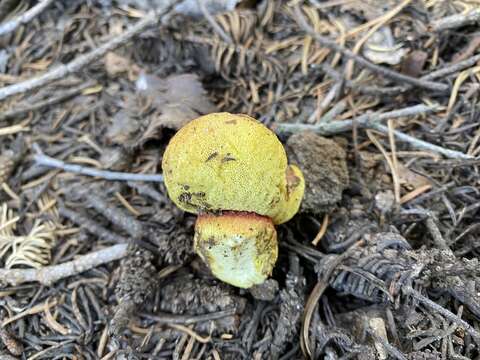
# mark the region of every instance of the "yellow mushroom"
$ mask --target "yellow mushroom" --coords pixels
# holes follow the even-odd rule
[[[196,252],[208,265],[214,275],[221,280],[235,286],[245,288],[261,283],[270,275],[278,256],[277,239],[276,231],[271,219],[251,213],[237,212],[227,212],[220,215],[200,215],[197,220],[195,229],[194,248]]]
[[[239,287],[248,287],[263,282],[270,274],[276,260],[277,253],[276,236],[273,224],[283,223],[291,219],[299,209],[305,187],[303,175],[298,167],[288,164],[287,157],[283,146],[274,133],[258,121],[246,115],[223,113],[214,113],[193,120],[178,131],[171,140],[164,153],[162,164],[165,184],[170,198],[183,210],[200,215],[196,223],[195,250],[207,262],[215,276],[226,282]],[[247,264],[245,258],[234,252],[238,246],[244,249],[243,254],[252,257],[248,266],[253,271],[242,276],[240,269]],[[224,273],[233,271],[234,267],[241,274],[233,275]],[[209,242],[219,248],[206,248]]]

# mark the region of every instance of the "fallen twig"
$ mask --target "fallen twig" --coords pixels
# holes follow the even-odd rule
[[[108,220],[128,234],[134,239],[139,239],[143,233],[143,228],[142,223],[127,213],[122,209],[116,207],[109,204],[106,199],[100,196],[94,191],[87,191],[82,195],[89,207],[95,209],[99,213],[106,217]]]
[[[85,66],[103,56],[108,52],[124,44],[136,35],[148,27],[155,24],[167,13],[173,8],[175,2],[161,10],[149,13],[134,25],[118,36],[114,37],[106,43],[96,48],[90,52],[77,58],[66,64],[59,65],[47,72],[37,77],[15,84],[4,87],[0,89],[0,100],[4,99],[17,94],[36,89],[49,83],[58,80],[78,71]]]
[[[345,120],[340,121],[322,122],[318,124],[281,123],[275,125],[275,131],[279,133],[286,134],[304,131],[312,131],[321,135],[334,135],[346,131],[350,131],[353,127],[354,123],[359,127],[368,128],[373,124],[385,120],[430,113],[440,110],[438,106],[431,106],[421,104],[388,112],[377,114],[364,114],[355,119]]]
[[[34,6],[20,15],[14,18],[7,22],[0,24],[0,36],[7,34],[15,30],[19,26],[27,23],[46,9],[54,0],[44,0],[39,2]]]
[[[438,78],[442,78],[446,76],[456,72],[461,71],[469,67],[475,66],[480,60],[480,54],[478,54],[460,62],[452,64],[437,70],[433,71],[420,79],[425,80],[432,80]]]
[[[18,108],[6,111],[0,114],[0,122],[16,117],[23,115],[31,111],[39,110],[40,109],[63,101],[78,94],[80,92],[94,84],[94,81],[87,81],[77,87],[67,90],[61,92],[58,96],[54,96],[38,102],[33,104],[28,104],[28,99],[24,102],[29,105],[23,105],[21,104]]]
[[[76,173],[89,176],[102,178],[107,180],[118,181],[138,181],[159,182],[163,182],[163,175],[159,174],[146,174],[130,173],[102,170],[90,167],[85,167],[80,165],[67,163],[63,161],[50,157],[42,153],[38,146],[33,145],[37,153],[34,156],[34,160],[36,165],[63,170],[69,172]]]
[[[298,6],[295,7],[296,19],[299,25],[299,26],[323,46],[341,53],[346,57],[353,60],[360,65],[374,72],[389,78],[392,80],[404,85],[407,84],[430,90],[439,91],[443,92],[449,90],[449,85],[441,83],[418,79],[405,75],[382,66],[377,65],[354,53],[354,52],[339,45],[334,41],[320,35],[311,28],[302,14]]]
[[[369,328],[367,331],[368,334],[373,337],[376,342],[380,343],[384,350],[385,350],[389,353],[388,354],[395,358],[399,360],[407,360],[407,358],[402,352],[392,345],[388,343],[389,342],[382,337],[377,335],[373,330]]]
[[[80,226],[90,233],[93,234],[102,239],[118,243],[127,243],[128,239],[109,230],[99,224],[90,218],[91,217],[84,216],[78,212],[73,211],[63,206],[59,207],[59,214],[64,217],[68,219],[74,223]]]
[[[443,147],[436,145],[430,143],[416,138],[412,136],[406,134],[397,130],[393,130],[395,137],[403,141],[408,143],[414,147],[419,149],[431,151],[441,154],[448,158],[455,159],[473,159],[473,157],[458,151],[447,149]],[[389,129],[385,126],[377,123],[369,124],[369,128],[374,129],[388,135]]]
[[[0,128],[0,136],[3,136],[15,134],[21,132],[25,132],[30,130],[30,128],[23,126],[25,125],[16,124],[18,125],[14,125],[3,128]]]
[[[180,324],[187,325],[194,324],[200,322],[215,320],[235,315],[237,311],[234,309],[229,309],[211,313],[196,315],[183,315],[179,314],[157,313],[154,316],[153,314],[141,313],[140,316],[157,322],[157,324]]]
[[[432,214],[429,215],[426,220],[426,225],[432,236],[435,246],[440,249],[449,249],[447,243],[442,235],[438,226]]]
[[[458,28],[464,26],[473,24],[480,21],[480,8],[477,8],[463,14],[456,14],[446,17],[437,20],[431,24],[431,29],[434,31],[441,31]]]
[[[15,286],[29,282],[38,282],[44,285],[49,286],[57,281],[67,277],[73,276],[103,264],[120,259],[126,256],[128,244],[119,244],[97,251],[83,255],[72,261],[57,265],[49,266],[38,269],[0,269],[0,283]]]
[[[429,113],[439,110],[439,106],[429,106],[420,104],[402,109],[378,114],[365,114],[354,119],[339,121],[334,121],[326,123],[321,123],[313,125],[309,124],[279,124],[275,125],[274,130],[280,134],[288,134],[303,131],[312,131],[321,135],[332,135],[351,130],[355,123],[358,128],[373,129],[385,134],[389,133],[388,127],[379,123],[383,120],[386,120]],[[419,149],[432,151],[453,159],[472,159],[473,157],[458,151],[447,149],[416,138],[403,133],[397,130],[393,130],[393,134],[400,140],[406,142]]]

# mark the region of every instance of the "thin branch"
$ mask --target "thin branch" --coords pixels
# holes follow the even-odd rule
[[[207,321],[216,320],[237,314],[235,309],[228,309],[220,311],[211,313],[196,315],[187,315],[163,313],[150,314],[146,313],[141,313],[140,316],[145,318],[149,320],[154,320],[158,324],[179,324],[188,325]]]
[[[345,100],[341,100],[338,102],[328,111],[319,119],[318,123],[322,123],[323,122],[327,123],[332,121],[342,113],[344,112],[347,106],[347,104]]]
[[[78,225],[90,233],[97,236],[98,238],[109,241],[119,243],[126,243],[130,240],[126,238],[113,232],[94,221],[91,217],[85,216],[80,213],[76,211],[73,211],[68,208],[61,206],[59,209],[59,214],[69,220],[73,223]]]
[[[169,12],[174,7],[175,1],[173,3],[159,11],[149,13],[135,24],[120,35],[113,38],[106,43],[100,46],[88,53],[77,58],[66,64],[59,65],[41,75],[22,82],[4,87],[0,89],[0,101],[11,96],[33,90],[52,82],[58,80],[76,72],[85,66],[97,60],[103,56],[108,52],[113,50],[129,41],[131,38],[140,33],[148,27],[154,25],[160,20],[162,16]]]
[[[480,53],[460,62],[452,64],[437,70],[433,71],[420,79],[425,80],[432,80],[438,78],[442,78],[453,73],[464,70],[466,68],[474,66],[480,61]]]
[[[431,29],[434,31],[441,31],[458,28],[460,27],[477,23],[480,23],[480,8],[476,8],[464,14],[456,14],[443,18],[437,20],[431,24]]]
[[[33,104],[28,104],[29,100],[25,100],[26,105],[21,105],[18,108],[6,111],[0,114],[0,122],[23,115],[31,111],[35,111],[48,106],[59,103],[67,99],[76,95],[80,92],[94,84],[94,81],[87,81],[77,87],[63,91],[57,96],[53,96],[46,99]]]
[[[275,132],[285,134],[303,131],[312,131],[321,135],[332,135],[351,130],[355,122],[358,127],[367,128],[375,123],[385,120],[430,113],[440,110],[438,106],[431,106],[420,104],[413,106],[388,112],[377,114],[365,114],[354,119],[338,121],[324,122],[317,124],[280,123],[275,126]]]
[[[280,134],[287,134],[304,131],[312,131],[321,135],[332,135],[351,130],[355,124],[360,128],[373,129],[385,134],[389,133],[388,128],[380,123],[382,120],[386,120],[429,113],[439,110],[439,106],[429,106],[420,104],[414,106],[379,114],[365,114],[355,119],[339,121],[334,121],[326,123],[321,123],[313,125],[309,124],[277,124],[273,129]],[[472,159],[473,157],[458,151],[448,149],[427,142],[408,135],[397,130],[393,130],[393,134],[400,140],[408,143],[417,148],[432,151],[453,159]]]
[[[442,235],[438,226],[433,216],[431,215],[427,217],[426,221],[426,225],[430,233],[431,234],[436,248],[443,249],[449,249],[447,243]]]
[[[44,285],[49,286],[61,279],[82,273],[93,268],[122,258],[126,256],[128,244],[119,244],[81,256],[72,261],[57,265],[49,266],[38,269],[0,269],[0,284],[8,284],[12,286],[17,286],[24,283],[31,282],[38,282]]]
[[[296,19],[299,25],[299,26],[323,46],[340,53],[346,57],[353,60],[360,65],[374,72],[389,78],[394,81],[403,85],[408,84],[418,87],[430,90],[443,92],[448,91],[450,87],[446,84],[419,79],[405,75],[382,66],[377,65],[356,54],[350,50],[339,45],[334,41],[320,35],[311,28],[302,14],[298,6],[295,7]]]
[[[0,24],[0,36],[7,34],[14,31],[18,26],[25,24],[31,21],[35,17],[45,10],[50,4],[54,2],[54,0],[44,0],[39,2],[34,6],[20,15],[14,18],[7,22]]]
[[[126,210],[110,205],[106,200],[106,199],[100,196],[94,191],[86,191],[86,193],[82,195],[89,207],[94,209],[108,219],[112,223],[127,233],[132,239],[139,239],[143,233],[143,228],[142,223],[126,212]]]
[[[120,172],[102,170],[90,167],[85,167],[80,165],[68,163],[48,156],[42,153],[38,146],[33,145],[37,152],[34,156],[35,165],[43,166],[51,168],[60,169],[64,171],[100,178],[113,181],[138,181],[159,182],[163,182],[163,175],[159,174],[144,174]]]
[[[435,152],[443,155],[448,158],[455,159],[473,159],[473,157],[458,151],[447,149],[443,147],[436,145],[430,143],[416,138],[406,134],[395,129],[393,132],[398,139],[408,143],[414,147],[418,149],[426,150]],[[388,129],[387,127],[377,123],[373,123],[367,127],[374,129],[388,135]]]

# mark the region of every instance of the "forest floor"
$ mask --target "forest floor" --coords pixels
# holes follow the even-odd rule
[[[169,6],[169,1],[99,0],[42,1],[10,0],[0,2],[0,359],[412,359],[480,359],[480,46],[480,0],[183,1]],[[162,154],[172,135],[187,122],[203,114],[222,112],[249,114],[273,130],[284,144],[290,161],[299,165],[305,173],[306,193],[299,214],[278,228],[279,258],[271,278],[263,285],[245,291],[215,279],[192,250],[195,216],[181,211],[168,198],[161,176]]]

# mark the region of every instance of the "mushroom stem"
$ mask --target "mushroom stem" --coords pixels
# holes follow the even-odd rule
[[[197,220],[195,228],[194,247],[195,251],[205,262],[216,277],[225,282],[241,288],[247,288],[264,282],[271,274],[278,256],[277,235],[273,222],[270,218],[253,213],[232,211],[227,211],[218,215],[208,214],[200,214]]]

